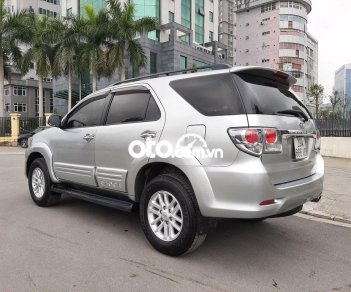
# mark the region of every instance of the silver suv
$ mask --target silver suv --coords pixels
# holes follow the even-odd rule
[[[34,136],[29,141],[29,147],[26,153],[26,169],[31,197],[37,205],[44,207],[58,203],[63,194],[128,212],[138,207],[143,231],[153,247],[165,254],[176,256],[196,249],[204,240],[208,231],[219,218],[235,218],[254,221],[291,215],[299,212],[306,201],[319,201],[323,188],[324,164],[320,151],[320,135],[310,113],[289,88],[297,81],[287,74],[271,69],[256,67],[242,67],[226,68],[219,66],[196,73],[187,71],[164,73],[120,82],[88,96],[78,104],[62,119],[58,116],[51,116],[48,123],[53,127]],[[187,155],[175,155],[171,150],[178,147]]]

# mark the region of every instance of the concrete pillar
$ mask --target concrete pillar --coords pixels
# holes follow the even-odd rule
[[[45,125],[48,126],[49,126],[48,122],[49,118],[52,114],[53,113],[45,113]]]
[[[20,134],[20,118],[21,114],[17,113],[12,113],[10,114],[11,120],[11,138],[14,139],[18,140],[17,139]]]

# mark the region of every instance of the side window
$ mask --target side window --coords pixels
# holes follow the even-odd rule
[[[243,107],[239,93],[234,85],[233,79],[229,73],[224,74],[220,74],[176,80],[170,82],[170,86],[193,107],[202,114],[208,116],[236,115],[245,113]]]
[[[157,104],[153,97],[151,96],[148,106],[147,113],[146,111],[145,121],[156,121],[160,119],[161,115],[161,113]]]
[[[130,93],[118,95],[115,95],[111,103],[110,109],[107,118],[106,123],[107,125],[125,123],[137,122],[154,120],[153,117],[158,115],[157,112],[159,110],[156,103],[153,99],[150,93],[142,92],[133,92],[135,93]]]
[[[105,102],[106,95],[97,97],[87,101],[75,110],[68,118],[66,124],[65,128],[71,128],[88,127],[97,126],[100,124]]]

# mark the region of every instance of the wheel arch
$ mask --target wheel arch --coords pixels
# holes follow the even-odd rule
[[[25,173],[27,177],[30,166],[35,159],[40,158],[44,158],[45,161],[48,168],[51,180],[55,183],[59,182],[54,173],[53,168],[53,157],[52,153],[47,145],[43,143],[40,143],[40,145],[37,145],[27,150],[26,157]]]
[[[143,190],[146,184],[151,180],[157,176],[161,174],[170,173],[176,173],[182,175],[189,183],[193,190],[194,192],[194,190],[190,181],[188,177],[183,170],[182,170],[178,167],[169,163],[163,162],[154,162],[146,165],[145,165],[141,168],[136,176],[134,187],[135,199],[136,202],[139,202]]]

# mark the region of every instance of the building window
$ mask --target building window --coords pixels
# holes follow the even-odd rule
[[[27,111],[27,107],[26,104],[22,103],[14,103],[14,112],[25,112]]]
[[[6,96],[10,95],[10,88],[11,87],[7,86],[5,87],[4,88],[4,95]]]
[[[181,24],[188,28],[191,28],[191,0],[181,0]]]
[[[267,32],[262,32],[263,37],[265,35],[269,35],[270,33],[270,31],[265,31]]]
[[[266,63],[270,61],[270,59],[262,59],[262,63]]]
[[[13,94],[16,96],[26,96],[26,89],[25,87],[15,86],[14,85]]]
[[[174,21],[174,13],[170,11],[169,12],[169,23],[175,22]]]
[[[187,57],[181,55],[179,60],[179,64],[180,70],[183,70],[187,68]]]
[[[213,40],[213,32],[211,31],[209,31],[209,41],[212,42]]]
[[[150,53],[150,73],[152,74],[157,73],[157,53],[151,52]]]
[[[195,12],[196,10],[195,17],[195,42],[197,42],[199,44],[203,44],[204,42],[204,0],[196,0],[195,3]]]
[[[53,104],[53,91],[51,88],[49,92],[50,92],[49,100],[50,98],[49,103],[50,108],[49,111],[51,113],[53,113],[53,107],[54,109]]]
[[[8,103],[6,103],[5,106],[5,112],[11,112],[11,105]]]
[[[210,11],[209,14],[209,21],[212,22],[213,22],[213,12]]]
[[[262,5],[261,8],[261,13],[267,12],[273,10],[277,9],[276,8],[276,3],[268,3],[270,4]]]
[[[31,69],[35,69],[35,65],[34,62],[30,62],[29,68]]]
[[[67,18],[68,17],[74,16],[73,15],[72,6],[70,9],[69,7],[66,11]]]

